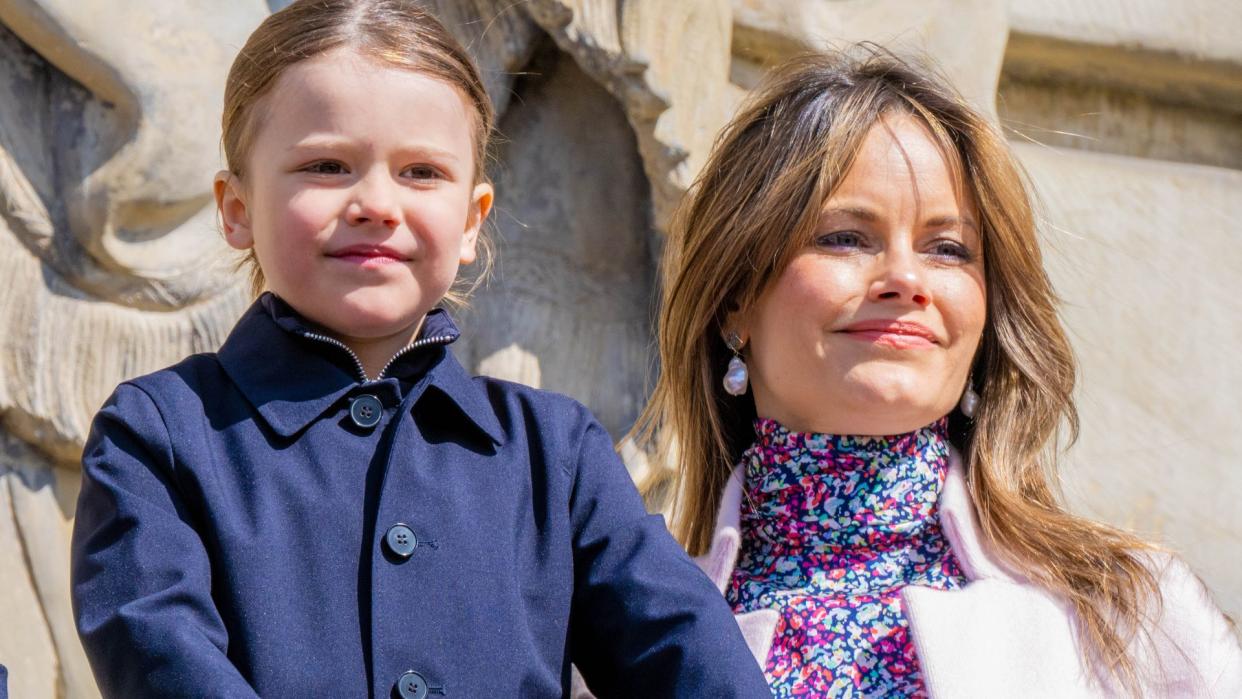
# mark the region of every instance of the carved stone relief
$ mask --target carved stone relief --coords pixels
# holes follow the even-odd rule
[[[457,356],[484,371],[568,393],[595,407],[597,416],[613,434],[622,434],[634,420],[644,400],[648,374],[656,234],[652,226],[649,190],[633,135],[617,102],[550,42],[515,85],[515,96],[500,125],[501,140],[494,177],[500,200],[493,225],[497,235],[496,268],[488,285],[477,292],[461,319],[468,330]]]

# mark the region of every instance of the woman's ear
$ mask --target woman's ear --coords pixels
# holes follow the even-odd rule
[[[254,239],[245,199],[245,194],[239,178],[228,170],[221,170],[214,178],[213,187],[219,218],[226,242],[235,249],[244,250],[252,248],[254,244]]]
[[[750,334],[749,322],[750,323],[749,313],[735,301],[729,301],[723,306],[726,312],[721,330],[721,338],[728,346],[731,336],[735,334],[739,343],[738,350],[749,342]]]
[[[477,259],[477,242],[482,226],[490,212],[494,198],[494,189],[490,183],[480,183],[474,187],[471,200],[470,208],[462,241],[459,262],[464,265],[472,264]]]

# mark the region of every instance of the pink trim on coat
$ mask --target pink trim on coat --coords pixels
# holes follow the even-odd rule
[[[910,586],[902,591],[912,637],[929,694],[933,697],[1110,697],[1121,693],[1085,668],[1074,633],[1075,614],[1068,603],[1026,580],[989,549],[980,531],[959,454],[951,450],[950,467],[940,501],[941,526],[970,583],[959,591]],[[1207,590],[1179,558],[1153,555],[1150,563],[1160,582],[1163,606],[1148,643],[1136,642],[1134,653],[1139,660],[1143,697],[1242,697],[1242,649],[1232,628],[1213,602]],[[710,551],[695,560],[723,593],[736,564],[740,546],[740,511],[743,481],[741,466],[733,472],[723,493]],[[762,666],[766,662],[779,616],[775,610],[766,609],[736,615],[753,654]]]

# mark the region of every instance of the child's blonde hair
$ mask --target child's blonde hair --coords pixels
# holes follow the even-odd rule
[[[298,0],[266,18],[248,39],[233,62],[227,77],[222,120],[222,143],[228,171],[244,182],[246,161],[253,142],[262,101],[285,71],[298,63],[342,47],[353,49],[362,55],[433,77],[459,89],[474,111],[474,183],[486,182],[486,161],[495,118],[494,110],[473,59],[442,24],[413,0]],[[266,282],[252,250],[241,264],[250,271],[251,290],[257,297]],[[475,282],[484,278],[491,259],[491,243],[483,232],[479,238],[483,267]],[[455,289],[446,294],[445,301],[460,303],[470,290]]]

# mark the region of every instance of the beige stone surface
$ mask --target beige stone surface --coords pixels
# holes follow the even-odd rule
[[[1006,73],[1064,83],[1106,84],[1171,102],[1191,104],[1235,113],[1242,112],[1242,44],[1237,38],[1242,31],[1242,3],[1225,0],[1193,0],[1166,2],[1159,0],[1101,0],[1093,3],[1073,0],[1010,0],[1011,34],[1005,65]]]
[[[903,0],[871,0],[867,2],[807,2],[803,0],[733,0],[735,15],[734,53],[767,65],[802,51],[829,48],[839,48],[855,42],[876,42],[899,53],[929,56],[966,98],[990,112],[995,104],[995,91],[1008,31],[1005,3],[1001,0],[929,0],[922,2]]]
[[[219,257],[222,243],[211,231],[210,184],[201,174],[218,166],[219,111],[225,73],[237,47],[267,12],[263,0],[240,0],[221,13],[210,3],[170,3],[159,0],[2,0],[0,22],[29,47],[30,52],[6,51],[17,63],[6,68],[5,89],[17,93],[6,99],[3,151],[12,164],[0,170],[0,185],[17,237],[60,277],[82,292],[140,308],[167,310],[213,296],[231,283],[231,275],[201,263],[204,258]],[[41,67],[45,61],[59,70],[51,73]]]
[[[1187,104],[1171,103],[1150,95],[1106,85],[1085,85],[1043,80],[1032,80],[1007,75],[1002,77],[999,90],[998,109],[1001,123],[1011,139],[1020,142],[1035,142],[1087,151],[1111,153],[1151,159],[1203,164],[1242,170],[1242,113]]]
[[[12,493],[19,476],[0,464],[0,620],[4,621],[0,635],[0,660],[8,669],[9,694],[13,697],[57,697],[60,672],[57,649],[52,640],[48,623],[27,563],[27,552],[13,512]]]
[[[515,84],[516,96],[500,125],[505,136],[494,173],[499,201],[493,226],[498,252],[493,278],[459,315],[464,335],[454,351],[466,365],[501,378],[522,381],[574,396],[591,407],[611,433],[621,435],[633,421],[644,400],[648,374],[656,234],[652,223],[651,196],[634,134],[618,101],[579,68],[572,58],[549,46],[526,68],[529,75]],[[601,167],[607,168],[608,177],[599,177]]]
[[[74,630],[68,592],[68,536],[78,484],[76,463],[91,415],[120,379],[164,366],[185,353],[216,346],[241,308],[243,300],[207,207],[211,174],[218,165],[218,110],[201,106],[217,103],[233,48],[262,16],[263,3],[237,3],[225,14],[200,5],[180,9],[167,3],[45,2],[0,2],[0,282],[0,556],[0,660],[10,667],[12,697],[90,697],[98,694]],[[141,32],[147,41],[132,42],[133,32]]]
[[[513,82],[530,60],[538,44],[544,37],[543,32],[524,10],[521,3],[510,0],[427,0],[426,4],[443,24],[470,52],[479,67],[483,82],[498,114],[503,114],[511,101]],[[288,3],[282,0],[281,7]]]
[[[1088,2],[1077,0],[1008,0],[1011,30],[1018,33],[1052,37],[1071,42],[1114,47],[1123,50],[1135,50],[1176,54],[1195,61],[1219,61],[1242,65],[1242,43],[1237,39],[1242,28],[1242,4],[1228,0],[1095,0]]]
[[[531,0],[525,7],[565,52],[572,55],[587,74],[603,85],[618,99],[637,137],[639,151],[652,189],[653,216],[656,226],[663,229],[683,193],[705,161],[716,132],[729,120],[740,93],[728,83],[731,60],[732,11],[728,0],[679,0],[675,4],[662,0]]]
[[[4,558],[0,581],[0,592],[21,591],[11,596],[0,594],[0,620],[14,619],[13,627],[2,627],[9,633],[0,633],[0,657],[9,665],[11,696],[98,697],[91,672],[77,640],[69,597],[69,538],[72,507],[78,488],[77,472],[52,466],[30,447],[0,432],[0,558]],[[20,549],[21,559],[14,562],[12,552]],[[20,665],[16,670],[8,661],[11,657]],[[50,684],[55,693],[45,691]]]
[[[1242,615],[1242,568],[1237,561],[1242,544],[1242,435],[1238,422],[1242,412],[1242,353],[1242,295],[1236,271],[1242,269],[1242,248],[1236,241],[1242,216],[1242,171],[1025,145],[1017,148],[1046,206],[1045,251],[1053,282],[1064,301],[1064,314],[1082,371],[1078,394],[1083,438],[1069,452],[1065,470],[1067,494],[1075,509],[1147,534],[1184,555],[1229,612]]]

